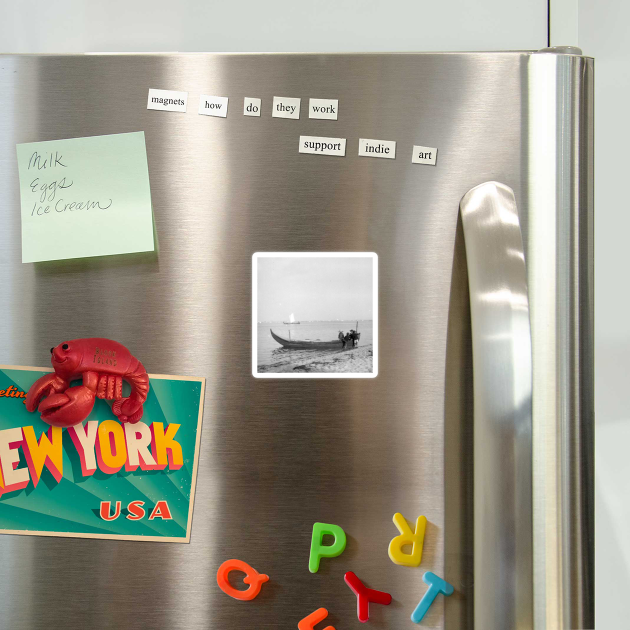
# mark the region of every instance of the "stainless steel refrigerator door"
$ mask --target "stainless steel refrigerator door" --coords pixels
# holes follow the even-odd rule
[[[473,569],[472,352],[465,257],[458,220],[460,198],[480,182],[498,180],[514,190],[527,254],[535,255],[541,241],[531,219],[540,184],[531,176],[537,158],[532,113],[532,58],[554,75],[558,66],[572,68],[571,82],[583,98],[575,115],[586,110],[580,160],[588,162],[591,60],[570,55],[490,54],[352,55],[257,55],[3,56],[0,65],[0,363],[44,366],[49,347],[63,338],[109,336],[129,346],[150,372],[207,376],[206,402],[191,543],[186,545],[0,536],[0,624],[12,628],[289,628],[321,605],[330,610],[329,622],[339,629],[356,624],[356,599],[343,582],[343,573],[351,569],[371,586],[394,594],[391,607],[372,606],[370,623],[377,628],[403,628],[424,591],[423,571],[432,570],[456,586],[452,598],[436,600],[422,627],[465,628],[473,626]],[[365,380],[261,380],[251,377],[251,255],[259,251],[371,251],[379,254],[379,377]],[[19,199],[15,143],[145,130],[158,246],[158,253],[21,265]],[[387,558],[387,544],[397,533],[391,521],[394,512],[429,518],[422,564],[417,570],[396,566]],[[272,578],[255,601],[247,604],[230,599],[216,587],[216,568],[229,557],[243,558]],[[348,534],[347,552],[312,576],[307,567],[311,528],[314,521],[340,524]],[[273,95],[301,97],[304,111],[308,97],[339,98],[339,121],[272,119],[270,109]],[[346,158],[298,155],[299,135],[347,137]],[[147,111],[146,98],[149,87],[189,91],[188,114]],[[357,157],[358,137],[398,141],[395,161]],[[228,95],[231,105],[227,119],[198,116],[196,110],[199,94]],[[436,167],[411,164],[412,144],[439,147]],[[546,256],[576,265],[577,249],[546,242]],[[572,226],[588,241],[588,198],[574,212]],[[241,116],[244,96],[263,98],[261,118]],[[585,355],[588,361],[588,321],[575,323]],[[574,361],[568,369],[587,391],[588,377]],[[579,267],[580,291],[588,291],[589,264]],[[533,327],[535,400],[537,367]],[[589,197],[586,179],[577,190]]]

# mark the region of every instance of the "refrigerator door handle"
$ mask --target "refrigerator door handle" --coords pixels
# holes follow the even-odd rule
[[[486,182],[470,190],[460,202],[468,271],[472,326],[474,415],[474,627],[485,630],[505,630],[533,627],[532,485],[532,352],[525,258],[518,212],[512,188],[497,182]]]

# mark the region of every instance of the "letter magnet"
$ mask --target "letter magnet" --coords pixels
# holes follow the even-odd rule
[[[334,524],[314,523],[313,528],[309,562],[309,571],[314,574],[318,571],[321,558],[327,557],[328,558],[336,557],[342,554],[346,546],[346,536],[344,530],[340,527]],[[332,545],[326,546],[322,544],[324,535],[331,535],[335,538]]]
[[[407,566],[416,567],[421,563],[424,537],[426,528],[427,520],[425,516],[419,516],[416,522],[415,534],[410,528],[405,519],[401,513],[396,513],[393,517],[393,521],[400,532],[400,535],[395,537],[390,543],[388,550],[389,557],[395,564]],[[402,549],[406,545],[412,545],[412,550],[410,554],[404,553]]]
[[[219,568],[217,574],[217,583],[223,592],[235,599],[243,601],[250,601],[257,597],[261,590],[263,583],[269,581],[269,576],[264,574],[260,574],[253,568],[245,562],[235,559],[231,559],[224,562]],[[246,574],[243,582],[251,586],[246,590],[239,590],[232,587],[229,582],[228,576],[231,571],[240,571]]]

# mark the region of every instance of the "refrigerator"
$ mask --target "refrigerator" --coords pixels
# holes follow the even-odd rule
[[[392,594],[391,605],[370,604],[369,623],[374,628],[414,628],[410,616],[427,591],[426,571],[448,581],[454,593],[437,595],[419,626],[434,629],[587,628],[593,627],[593,60],[574,48],[533,51],[395,54],[148,54],[2,55],[0,65],[0,365],[49,366],[49,349],[64,339],[105,337],[128,346],[150,373],[206,377],[206,387],[190,542],[186,544],[0,534],[0,628],[199,628],[219,630],[292,628],[322,606],[329,614],[316,628],[358,628],[357,599],[343,578],[351,570],[366,586]],[[156,244],[153,252],[23,263],[16,144],[144,131]],[[364,334],[342,357],[370,356],[368,372],[305,377],[290,362],[289,373],[259,371],[261,344],[272,343],[263,309],[274,300],[261,279],[267,257],[283,263],[290,291],[274,333],[286,341],[305,341],[304,326],[324,315],[288,304],[295,295],[315,290],[307,275],[288,280],[300,257],[341,261],[363,253],[372,263],[372,311],[352,312],[355,284],[349,283],[338,328]],[[227,596],[216,583],[220,564],[236,557],[269,576],[258,597],[246,603]],[[412,526],[422,514],[427,520],[420,566],[399,566],[388,558],[388,545],[399,533],[391,519],[400,513]],[[322,560],[318,573],[308,571],[313,523],[337,524],[348,536],[344,553]],[[149,89],[187,92],[186,113],[147,107]],[[208,94],[226,98],[227,117],[200,115],[197,110]],[[311,117],[317,105],[309,99],[323,99],[328,118]],[[288,107],[299,98],[299,117]]]

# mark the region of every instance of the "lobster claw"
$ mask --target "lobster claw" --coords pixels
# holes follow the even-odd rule
[[[76,425],[84,421],[90,413],[94,405],[95,399],[95,392],[82,385],[69,388],[64,393],[57,393],[50,395],[41,402],[38,409],[40,411],[42,420],[53,426],[68,427]]]
[[[114,401],[112,408],[113,413],[115,414],[121,423],[126,423],[135,424],[143,417],[143,406],[141,402],[131,397]]]
[[[43,397],[48,396],[56,392],[61,391],[67,387],[68,383],[54,373],[50,373],[40,377],[29,389],[25,400],[26,409],[30,412],[34,412]]]

